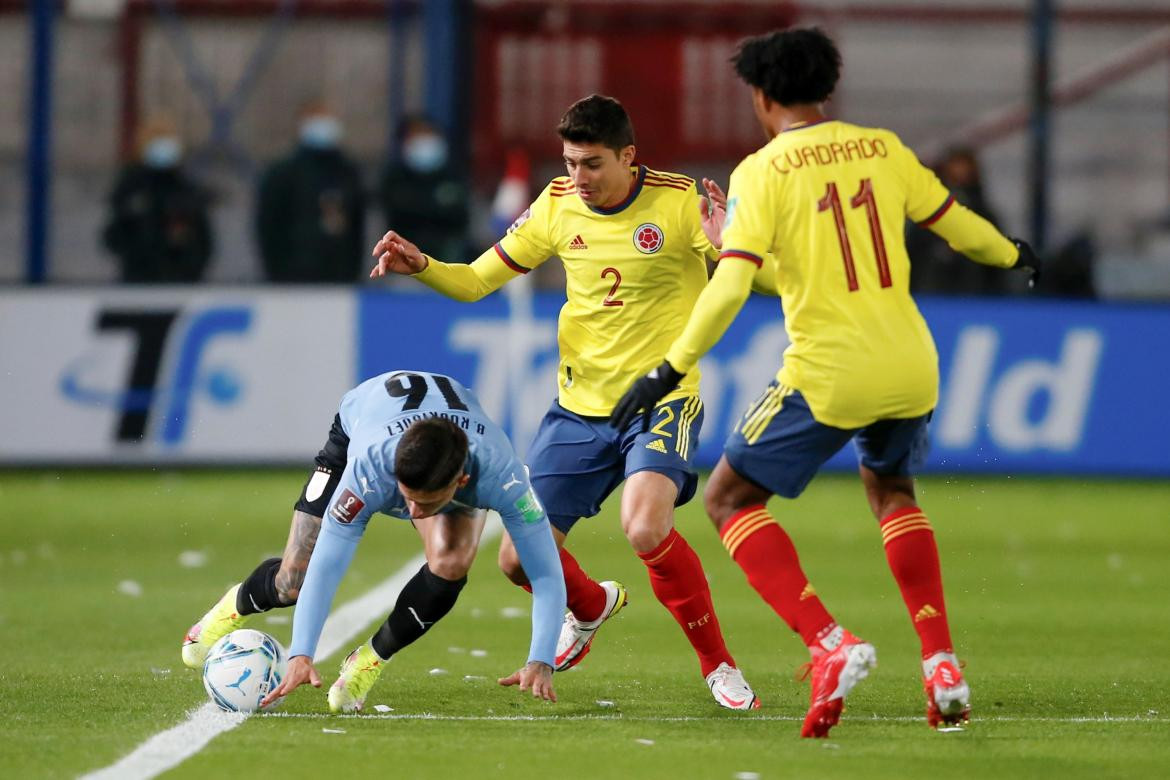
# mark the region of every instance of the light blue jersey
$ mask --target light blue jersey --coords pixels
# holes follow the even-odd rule
[[[545,511],[529,482],[526,467],[519,461],[506,435],[485,413],[472,392],[447,376],[419,371],[395,371],[369,379],[343,396],[338,414],[349,441],[346,467],[327,508],[295,610],[290,654],[313,657],[332,599],[371,517],[377,512],[409,520],[409,511],[394,474],[395,452],[403,433],[417,420],[440,416],[458,425],[468,436],[469,452],[465,472],[470,478],[441,512],[482,508],[498,511],[513,542],[533,591],[532,632],[529,661],[540,661],[552,666],[565,607],[565,587],[558,553]]]

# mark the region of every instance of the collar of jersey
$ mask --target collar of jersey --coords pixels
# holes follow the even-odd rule
[[[829,117],[824,117],[824,118],[810,122],[799,123],[789,127],[782,131],[785,133],[804,129],[835,120]]]
[[[595,207],[586,204],[589,209],[594,212],[603,215],[612,215],[622,211],[632,204],[639,194],[642,188],[647,171],[645,165],[639,165],[635,183],[627,197],[621,202],[615,206],[607,208]]]

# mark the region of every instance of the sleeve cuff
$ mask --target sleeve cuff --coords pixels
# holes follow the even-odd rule
[[[427,262],[423,269],[411,275],[412,276],[421,280],[431,276],[434,272],[434,267],[438,261],[433,257],[424,253],[423,255]]]
[[[513,260],[503,248],[501,243],[496,243],[493,247],[500,258],[510,269],[519,274],[527,274],[531,269],[520,264]]]
[[[955,202],[954,194],[950,194],[940,207],[924,220],[918,222],[917,224],[922,227],[928,227],[941,219]]]
[[[737,258],[749,261],[759,268],[763,266],[763,258],[759,255],[742,250],[724,250],[719,256],[719,262],[726,258]]]

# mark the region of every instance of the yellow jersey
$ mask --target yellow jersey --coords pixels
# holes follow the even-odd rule
[[[660,362],[665,351],[683,331],[695,302],[707,281],[707,259],[718,255],[703,232],[695,180],[678,174],[661,172],[637,165],[629,197],[612,208],[593,208],[580,199],[569,177],[554,178],[499,242],[468,266],[440,263],[430,258],[427,268],[415,276],[436,290],[463,300],[474,300],[557,255],[565,267],[567,300],[558,317],[559,401],[568,410],[584,416],[608,416],[627,387]],[[698,394],[699,372],[696,368],[665,401]]]
[[[741,163],[731,176],[720,266],[737,257],[758,266],[771,262],[790,340],[776,380],[803,393],[816,420],[839,428],[859,428],[881,419],[915,417],[934,409],[938,394],[938,358],[931,334],[909,292],[910,264],[903,237],[905,218],[935,228],[957,249],[986,264],[1010,267],[1019,253],[991,224],[959,205],[939,181],[892,132],[827,119],[791,127]],[[681,371],[710,345],[710,331],[724,332],[711,321],[696,323],[666,356]],[[711,305],[696,307],[696,315],[713,316],[717,291],[711,291]]]

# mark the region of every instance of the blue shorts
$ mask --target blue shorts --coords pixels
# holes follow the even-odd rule
[[[910,476],[922,466],[929,448],[928,430],[931,413],[913,418],[880,420],[860,429],[842,429],[816,422],[801,392],[773,381],[762,395],[751,404],[726,442],[724,453],[729,463],[738,474],[779,496],[793,499],[801,494],[824,463],[852,438],[859,463],[881,476]]]
[[[555,400],[544,418],[526,456],[532,485],[544,504],[552,524],[566,534],[579,519],[596,515],[605,499],[627,476],[642,471],[653,471],[669,477],[679,489],[675,506],[683,505],[694,496],[698,476],[693,466],[694,454],[699,447],[698,437],[703,418],[703,406],[697,395],[658,405],[652,414],[648,430],[643,431],[642,415],[638,416],[621,432],[609,426],[607,418],[585,417],[566,410]]]

